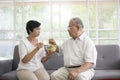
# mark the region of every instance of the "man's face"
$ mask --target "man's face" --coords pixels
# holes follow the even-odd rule
[[[75,24],[73,20],[70,20],[68,28],[69,35],[73,38],[76,38],[77,37],[78,29],[78,28]]]

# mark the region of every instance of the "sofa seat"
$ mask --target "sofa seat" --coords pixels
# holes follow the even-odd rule
[[[120,80],[120,70],[96,70],[95,76],[94,76],[93,80],[100,79],[100,80],[103,79],[119,79]]]
[[[50,74],[55,71],[57,70],[48,70],[46,71]]]
[[[18,80],[17,77],[15,69],[14,71],[11,71],[2,75],[1,78],[4,80]]]
[[[16,73],[16,70],[10,72],[3,74],[0,78],[0,80],[18,80]],[[46,71],[50,74],[56,70],[48,70]]]

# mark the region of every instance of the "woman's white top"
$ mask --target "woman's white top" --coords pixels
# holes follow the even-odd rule
[[[19,46],[19,52],[20,60],[17,70],[24,70],[22,69],[33,71],[33,72],[40,68],[44,68],[44,67],[41,61],[42,57],[44,57],[46,54],[44,47],[39,49],[38,51],[29,62],[25,63],[24,63],[21,61],[25,56],[26,55],[28,54],[36,48],[35,46],[31,44],[29,40],[26,38],[22,40],[21,39]],[[39,40],[38,42],[40,42]]]

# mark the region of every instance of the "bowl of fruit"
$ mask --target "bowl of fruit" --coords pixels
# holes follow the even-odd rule
[[[54,52],[56,51],[57,46],[52,44],[50,44],[47,46],[47,50]]]

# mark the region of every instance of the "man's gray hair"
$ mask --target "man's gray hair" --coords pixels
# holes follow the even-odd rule
[[[81,19],[77,17],[71,19],[75,22],[75,25],[77,25],[81,27],[81,28],[85,28],[84,27],[83,23]]]

